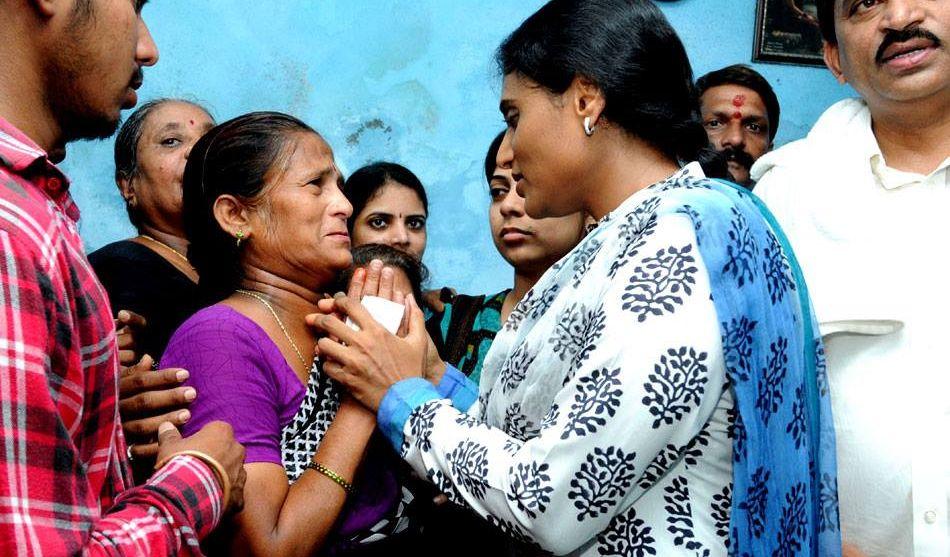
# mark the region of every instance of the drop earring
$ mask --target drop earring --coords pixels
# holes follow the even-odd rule
[[[585,133],[588,137],[592,136],[597,126],[591,127],[591,118],[592,117],[588,116],[584,118],[583,124]]]
[[[236,236],[236,245],[239,249],[241,245],[241,244],[245,237],[245,235],[243,231],[238,231],[235,236]]]

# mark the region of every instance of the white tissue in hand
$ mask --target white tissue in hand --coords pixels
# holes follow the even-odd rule
[[[374,319],[392,334],[396,334],[403,319],[405,308],[404,306],[383,298],[375,296],[365,296],[361,299],[361,303]],[[346,324],[355,330],[360,330],[358,326],[347,316]]]

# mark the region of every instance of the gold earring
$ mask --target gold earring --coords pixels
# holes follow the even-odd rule
[[[245,235],[243,231],[238,231],[236,234],[236,245],[238,248],[240,247],[242,242],[245,238]]]

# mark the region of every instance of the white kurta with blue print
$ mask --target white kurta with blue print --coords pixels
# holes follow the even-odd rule
[[[479,393],[456,372],[447,374],[437,390],[420,378],[401,381],[386,394],[378,415],[379,425],[416,471],[426,476],[455,501],[469,507],[520,541],[556,554],[599,555],[726,555],[730,550],[739,555],[836,555],[841,551],[837,528],[833,430],[820,350],[803,285],[799,285],[780,243],[747,191],[707,181],[694,163],[660,184],[634,194],[609,215],[569,255],[547,272],[513,311],[486,358]]]
[[[725,555],[729,526],[732,449],[730,413],[733,407],[726,381],[719,325],[711,297],[708,275],[698,251],[693,226],[687,215],[671,215],[656,221],[651,234],[633,234],[642,224],[631,219],[626,234],[593,234],[535,286],[496,338],[485,364],[481,397],[465,416],[445,401],[431,402],[414,413],[405,427],[405,458],[419,472],[427,475],[449,495],[515,536],[556,554],[607,555]],[[638,207],[641,197],[656,195],[645,191],[630,198],[615,214],[625,217],[624,207]]]

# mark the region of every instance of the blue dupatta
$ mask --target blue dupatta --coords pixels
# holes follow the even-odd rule
[[[661,211],[671,210],[690,215],[704,262],[709,270],[714,304],[719,317],[728,377],[735,396],[735,425],[730,551],[731,556],[806,555],[837,556],[842,552],[838,521],[835,441],[822,344],[802,274],[791,247],[773,215],[756,196],[737,185],[723,181],[688,176],[677,183],[654,186],[664,190]]]

